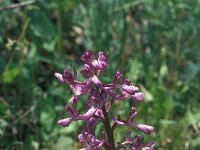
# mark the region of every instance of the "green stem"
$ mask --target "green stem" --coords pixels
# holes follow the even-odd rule
[[[109,147],[108,145],[108,150],[116,150],[114,141],[114,137],[113,133],[114,129],[112,129],[110,125],[110,121],[108,116],[108,112],[107,114],[105,106],[104,104],[102,108],[101,107],[104,117],[104,121],[103,121],[106,131],[108,141]],[[100,90],[96,85],[96,88],[100,95],[102,94],[100,91]],[[103,98],[101,95],[100,97],[103,103]]]
[[[105,108],[105,106],[103,106],[102,109],[102,111],[104,115],[105,120],[104,123],[105,127],[108,140],[109,146],[109,150],[115,150],[114,138],[113,134],[113,130],[111,128],[109,118]]]
[[[60,9],[60,6],[58,6],[58,10],[57,23],[58,36],[57,47],[57,59],[60,59],[62,48],[62,41],[63,43],[62,34],[62,21]]]

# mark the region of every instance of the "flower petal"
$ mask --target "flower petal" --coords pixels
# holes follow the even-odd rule
[[[75,79],[73,74],[67,69],[65,69],[64,72],[63,76],[62,76],[65,81],[69,84],[73,84]]]
[[[136,110],[136,108],[132,106],[130,112],[128,121],[131,122],[132,122],[135,117],[138,113],[134,110]]]
[[[70,85],[70,87],[74,94],[77,95],[77,96],[82,94],[83,88],[81,87],[77,84],[75,85]]]
[[[70,103],[72,105],[74,109],[76,109],[78,101],[78,96],[76,96],[72,97],[69,101],[69,105]]]
[[[136,127],[142,131],[146,134],[151,134],[154,130],[155,129],[151,126],[143,124],[133,123],[132,125]]]
[[[131,95],[131,99],[136,100],[134,101],[141,102],[142,101],[144,97],[144,93],[142,92],[138,92],[133,95]]]
[[[97,76],[94,75],[91,79],[91,81],[99,87],[103,86],[102,85],[102,83]]]
[[[73,119],[77,119],[78,114],[79,115],[77,111],[75,110],[77,109],[73,109],[67,104],[65,107],[66,111],[70,114]]]
[[[83,120],[88,120],[92,117],[93,117],[95,113],[97,110],[96,108],[92,107],[86,112],[86,113],[78,116],[78,119]]]
[[[118,120],[118,119],[113,116],[112,115],[112,119],[116,124],[121,125],[125,125],[127,124],[123,121]]]
[[[54,73],[54,76],[60,81],[58,82],[65,83],[64,78],[63,80],[62,74],[58,73]]]
[[[80,71],[83,77],[87,79],[92,77],[93,75],[94,77],[94,72],[92,68],[87,64],[84,64],[83,69]]]
[[[91,62],[95,60],[95,53],[93,51],[89,50],[87,51],[82,55],[81,59],[85,62],[88,63],[86,62]]]
[[[117,83],[122,76],[122,75],[120,71],[117,71],[114,78],[114,83]]]
[[[102,140],[97,139],[95,136],[90,134],[91,133],[85,132],[81,134],[78,136],[78,138],[80,143],[84,144],[86,149],[91,150],[96,150],[101,147],[104,143],[104,139]]]
[[[129,94],[133,95],[134,94],[139,90],[139,88],[135,86],[122,85],[121,88]]]
[[[70,126],[69,125],[72,121],[74,119],[70,118],[65,118],[67,119],[62,119],[58,121],[58,124],[63,126],[64,127]]]
[[[125,93],[120,94],[122,95],[118,95],[111,90],[109,90],[108,93],[114,100],[123,100],[129,98],[129,94],[125,92]]]

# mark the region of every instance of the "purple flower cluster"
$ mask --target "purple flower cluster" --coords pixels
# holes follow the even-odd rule
[[[136,102],[141,102],[144,96],[143,92],[140,92],[138,87],[132,85],[130,80],[126,79],[122,81],[122,75],[118,70],[115,75],[112,83],[108,84],[104,83],[99,79],[99,75],[107,69],[108,63],[108,52],[105,56],[103,52],[99,52],[97,60],[95,54],[95,53],[89,50],[90,51],[85,52],[81,58],[84,62],[83,68],[80,72],[86,81],[82,82],[76,80],[77,73],[75,68],[73,66],[73,73],[66,69],[63,74],[55,73],[55,77],[62,83],[69,85],[74,94],[74,95],[69,101],[65,108],[68,113],[71,114],[69,118],[62,119],[57,122],[64,127],[69,126],[72,121],[81,120],[87,121],[84,130],[78,137],[79,141],[85,146],[82,150],[95,150],[101,147],[110,150],[117,150],[122,149],[128,146],[133,150],[138,150],[142,149],[149,150],[154,150],[154,141],[146,145],[144,144],[144,140],[142,136],[138,135],[131,137],[131,132],[129,131],[128,135],[125,141],[122,142],[115,145],[114,137],[113,132],[117,126],[131,126],[136,128],[140,130],[146,134],[151,134],[155,129],[151,126],[135,122],[134,119],[137,115],[136,108],[133,106],[130,107],[130,112],[128,117],[126,120],[122,120],[119,115],[115,117],[110,111],[112,106],[115,101],[122,101],[126,99],[130,99]],[[82,114],[79,113],[77,109],[77,105],[79,101],[79,97],[88,93],[88,97],[86,103],[86,112]],[[96,126],[101,122],[105,125],[105,132],[102,133],[102,137],[100,139],[96,138],[95,133]],[[113,123],[111,127],[111,118]],[[120,89],[121,93],[118,92]]]

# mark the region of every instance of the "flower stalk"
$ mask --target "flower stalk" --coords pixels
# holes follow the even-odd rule
[[[104,124],[106,131],[107,136],[109,145],[109,150],[115,150],[115,146],[114,139],[113,131],[110,125],[110,123],[108,115],[104,106],[103,105],[102,109],[105,119]]]

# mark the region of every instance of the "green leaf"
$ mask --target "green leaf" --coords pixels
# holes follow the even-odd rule
[[[6,112],[8,109],[8,105],[6,103],[2,103],[0,100],[0,114],[1,116],[6,114]]]
[[[71,138],[63,136],[62,136],[58,138],[57,142],[54,146],[53,149],[65,150],[68,149],[73,149],[72,144],[73,144],[73,140]]]
[[[6,64],[5,59],[2,57],[0,57],[0,73],[2,73],[4,68]]]
[[[47,17],[45,13],[39,10],[32,10],[28,13],[31,20],[30,23],[30,29],[31,31],[38,41],[36,42],[40,42],[40,43],[45,50],[49,51],[53,51],[55,47],[56,41],[56,33],[55,28],[53,24],[49,18]]]
[[[192,147],[200,146],[199,142],[200,144],[200,137],[196,137],[198,138],[193,139],[191,143]]]
[[[19,69],[17,68],[14,68],[4,71],[3,76],[2,74],[3,79],[3,83],[8,84],[9,84],[13,83],[15,79],[19,73]]]
[[[161,77],[165,77],[168,73],[168,68],[166,64],[162,64],[162,67],[161,65],[159,73]]]
[[[151,100],[152,102],[154,98],[151,92],[147,90],[144,86],[141,85],[141,91],[143,91],[145,95],[144,100],[150,102]]]
[[[198,73],[200,69],[198,65],[194,64],[192,61],[188,61],[186,70],[186,74],[188,79],[194,79],[197,74]]]

